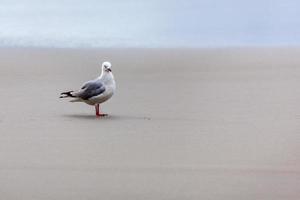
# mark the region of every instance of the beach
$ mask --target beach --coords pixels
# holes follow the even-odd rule
[[[300,198],[300,94],[299,90],[300,78],[300,48],[262,48],[154,49],[120,49],[8,48],[0,48],[0,92],[2,96],[0,103],[0,197],[5,200],[60,199],[94,199],[128,200],[137,199],[169,200],[229,199],[296,200]],[[117,84],[117,91],[113,98],[101,106],[103,112],[108,113],[106,118],[95,118],[94,107],[81,103],[71,103],[59,97],[60,92],[79,88],[84,82],[100,75],[102,61],[110,61]]]

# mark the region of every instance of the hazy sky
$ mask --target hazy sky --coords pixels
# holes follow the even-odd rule
[[[251,0],[246,1],[240,0],[122,0],[53,0],[49,1],[39,0],[0,0],[0,45],[13,46],[53,46],[70,47],[83,46],[90,47],[113,46],[127,46],[166,47],[187,46],[191,47],[206,46],[279,45],[300,45],[300,1],[294,0]]]

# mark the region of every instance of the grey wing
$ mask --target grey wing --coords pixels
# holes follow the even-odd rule
[[[105,86],[99,81],[90,81],[86,83],[85,83],[82,87],[80,91],[76,93],[76,96],[84,100],[87,100],[91,98],[92,97],[97,96],[101,94],[105,91]]]

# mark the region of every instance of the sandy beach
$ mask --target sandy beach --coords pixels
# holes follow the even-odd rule
[[[1,48],[0,53],[0,92],[2,96],[0,102],[0,198],[7,200],[42,200],[65,199],[80,200],[84,199],[95,200],[101,199],[120,200],[142,199],[147,200],[197,200],[202,199],[221,200],[298,200],[300,196],[300,94],[299,90],[300,78],[300,48],[166,49],[49,49],[27,48]],[[94,108],[82,103],[72,103],[58,98],[61,91],[80,87],[82,83],[98,76],[101,68],[101,63],[106,60],[111,61],[117,84],[117,92],[113,98],[102,106],[103,111],[110,115],[105,118],[95,118]]]

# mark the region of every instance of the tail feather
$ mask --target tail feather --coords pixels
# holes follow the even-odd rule
[[[59,95],[61,95],[60,98],[74,97],[77,97],[75,96],[71,93],[75,91],[66,91],[68,92],[63,92]]]

